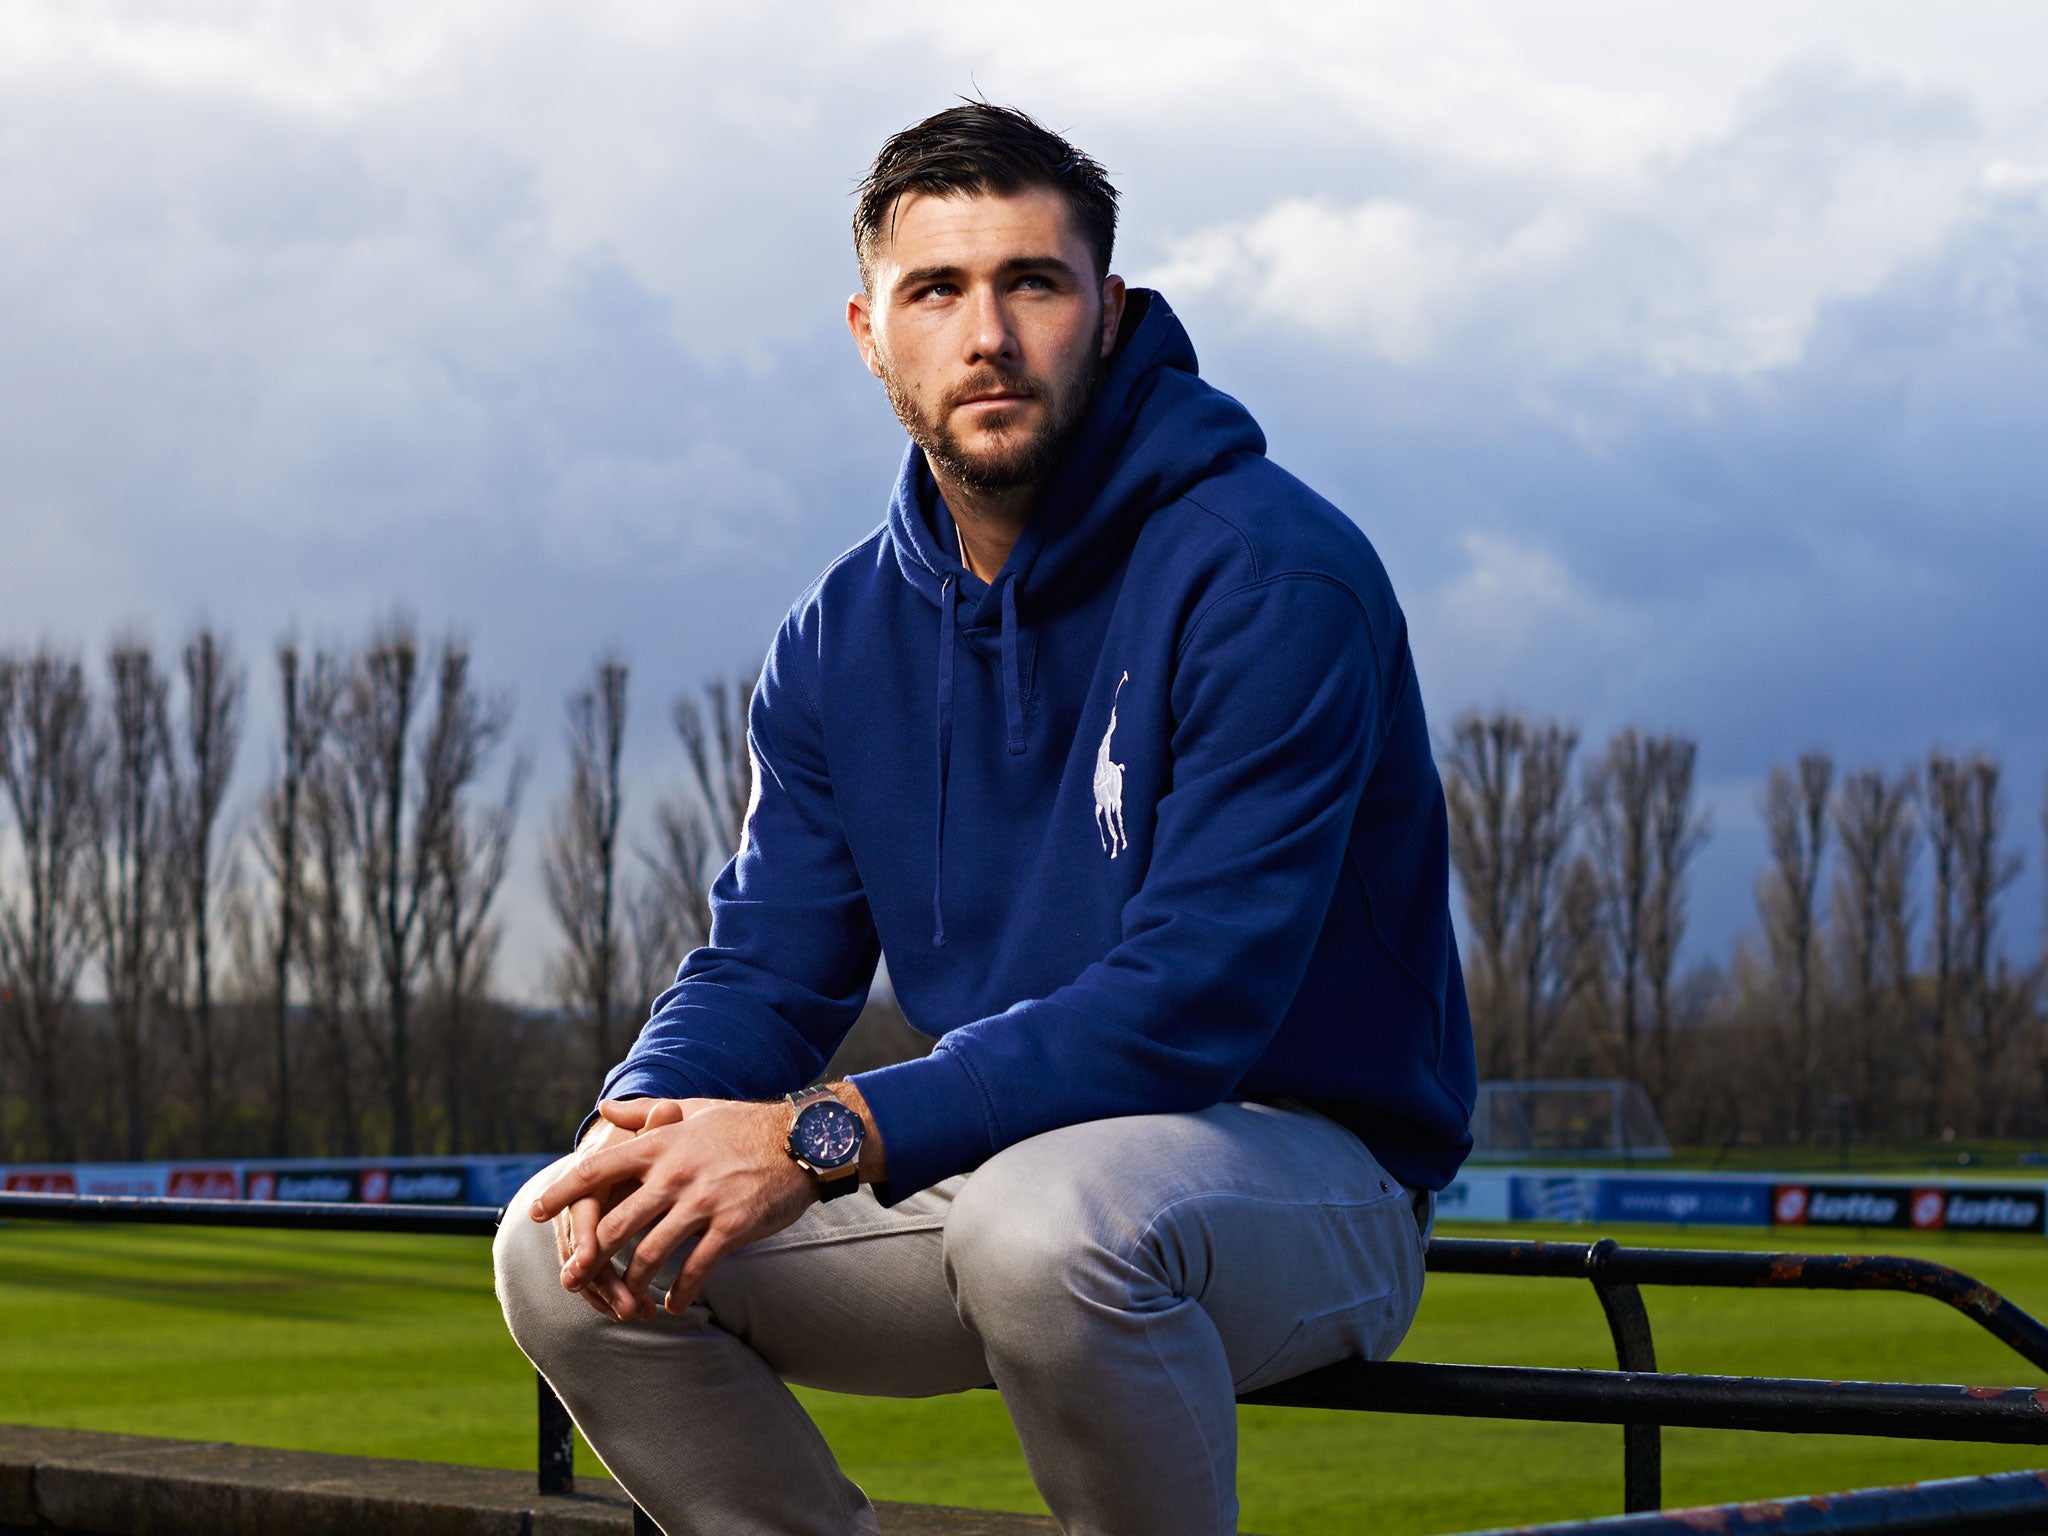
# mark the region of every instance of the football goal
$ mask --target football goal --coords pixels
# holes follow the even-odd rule
[[[1585,1080],[1482,1081],[1472,1119],[1475,1158],[1499,1160],[1536,1160],[1670,1157],[1672,1150],[1659,1118],[1640,1085],[1623,1079]]]

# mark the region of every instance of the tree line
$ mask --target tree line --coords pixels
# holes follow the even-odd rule
[[[749,788],[744,717],[751,679],[721,677],[674,701],[671,716],[686,771],[652,810],[650,834],[629,844],[621,828],[628,667],[608,656],[566,703],[569,785],[550,812],[542,863],[544,892],[561,931],[542,1006],[518,1006],[497,988],[504,891],[531,764],[511,743],[512,696],[477,679],[469,647],[455,638],[426,643],[407,619],[390,619],[353,647],[279,643],[269,661],[278,739],[260,782],[231,797],[243,753],[250,671],[223,634],[202,624],[169,659],[134,635],[116,640],[97,667],[52,645],[0,654],[0,1160],[368,1154],[539,1149],[562,1144],[682,956],[708,932],[708,887],[736,844]]]
[[[136,635],[119,637],[95,664],[51,644],[0,653],[0,1160],[527,1151],[563,1144],[681,958],[708,935],[710,884],[737,845],[752,785],[745,724],[751,677],[715,677],[669,702],[677,765],[667,792],[630,818],[624,762],[632,699],[628,661],[606,654],[564,702],[560,741],[569,772],[540,837],[539,885],[555,925],[540,1004],[515,1003],[498,984],[505,891],[531,763],[512,741],[512,695],[477,679],[469,647],[392,617],[349,647],[280,642],[266,660],[277,737],[260,771],[243,763],[251,671],[223,633],[201,624],[167,657]],[[2000,931],[2001,905],[2022,864],[2009,842],[2000,764],[1983,753],[1843,773],[1819,750],[1772,770],[1758,801],[1769,855],[1757,883],[1757,930],[1726,959],[1679,968],[1692,866],[1714,830],[1696,795],[1697,742],[1628,728],[1588,751],[1572,726],[1506,709],[1460,716],[1440,741],[1453,863],[1466,915],[1464,961],[1484,1077],[1620,1076],[1643,1084],[1676,1139],[1697,1143],[2041,1134],[2048,1102],[2042,957],[2014,961]],[[884,992],[834,1065],[848,1071],[923,1049]]]
[[[2002,902],[2024,864],[2009,838],[2002,766],[1993,755],[1932,750],[1921,764],[1841,770],[1819,749],[1772,768],[1757,798],[1768,856],[1756,882],[1756,930],[1725,960],[1678,969],[1691,869],[1713,826],[1696,799],[1697,742],[1625,727],[1590,754],[1571,725],[1506,709],[1460,716],[1441,745],[1453,859],[1467,918],[1466,976],[1484,1077],[1505,1078],[1616,1076],[1642,1083],[1676,1141],[1714,1145],[2044,1136],[2048,1123],[2048,1014],[2043,1008],[2044,952],[2015,959],[2000,936]]]

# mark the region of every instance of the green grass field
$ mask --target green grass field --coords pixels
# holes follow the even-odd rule
[[[19,1222],[0,1226],[0,1420],[522,1468],[534,1466],[534,1379],[504,1334],[489,1289],[488,1253],[480,1240],[144,1228],[78,1228]],[[1620,1429],[1243,1409],[1240,1481],[1246,1530],[1263,1533],[1432,1533],[1619,1511]],[[2031,1368],[1942,1306],[1896,1295],[1647,1291],[1665,1370],[2004,1384],[2030,1380]],[[1041,1510],[995,1394],[903,1402],[804,1394],[849,1472],[876,1498]],[[1666,1503],[1697,1503],[2048,1464],[2048,1450],[1672,1430],[1666,1434]],[[1403,1358],[1560,1366],[1613,1365],[1599,1306],[1584,1283],[1449,1276],[1434,1278]],[[2048,1314],[2048,1244],[2034,1239],[1813,1232],[1808,1244],[1907,1252],[1963,1267],[2038,1315]],[[1620,1241],[1665,1246],[1774,1247],[1770,1234],[1606,1229]],[[1459,1235],[1500,1235],[1504,1229],[1464,1226]],[[1591,1228],[1543,1234],[1588,1241]]]

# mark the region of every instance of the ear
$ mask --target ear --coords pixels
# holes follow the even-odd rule
[[[1102,286],[1102,327],[1099,346],[1099,357],[1107,359],[1114,348],[1124,314],[1127,290],[1125,280],[1112,272],[1105,277]]]
[[[864,290],[850,296],[847,302],[846,320],[849,331],[869,372],[877,378],[882,378],[882,369],[879,363],[872,330],[871,300]]]

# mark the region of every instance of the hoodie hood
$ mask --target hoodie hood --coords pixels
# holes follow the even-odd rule
[[[1233,453],[1264,453],[1265,436],[1243,405],[1200,379],[1194,345],[1165,299],[1153,290],[1130,289],[1122,325],[1101,386],[1066,456],[1043,490],[1030,519],[993,584],[984,585],[949,551],[929,519],[940,500],[922,450],[909,444],[892,493],[886,527],[903,577],[937,606],[950,578],[966,602],[958,620],[965,639],[998,627],[1004,604],[1013,604],[1028,621],[1033,612],[1057,606],[1063,589],[1089,583],[1114,567],[1146,514],[1173,501]]]

